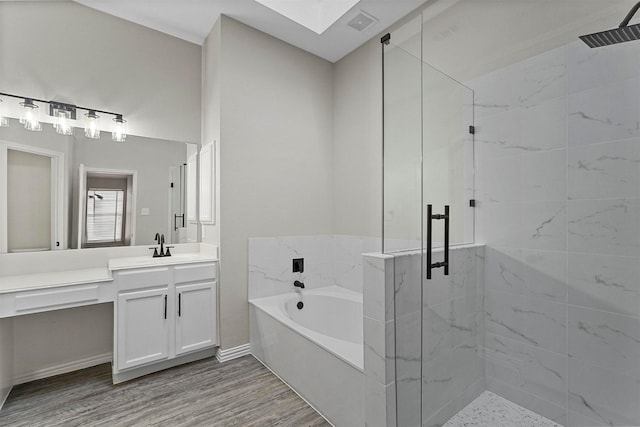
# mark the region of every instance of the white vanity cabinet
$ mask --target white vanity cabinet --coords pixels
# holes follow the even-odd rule
[[[157,289],[151,289],[128,292],[119,294],[117,304],[117,337],[118,347],[116,361],[117,368],[121,370],[169,358],[169,325],[167,309],[168,299],[168,287]]]
[[[183,359],[206,349],[214,349],[218,342],[217,323],[217,295],[216,262],[161,266],[150,268],[138,268],[114,271],[114,280],[118,294],[116,300],[114,322],[114,382],[122,381],[192,360]],[[144,368],[138,374],[134,368]]]

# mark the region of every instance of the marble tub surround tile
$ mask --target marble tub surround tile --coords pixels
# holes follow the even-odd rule
[[[422,328],[422,318],[419,312],[416,312],[396,319],[395,340],[395,370],[398,383],[409,380],[420,378],[421,358],[421,344],[420,335]]]
[[[613,371],[640,379],[640,317],[627,316],[580,307],[569,306],[568,313],[569,324],[568,331],[568,348],[570,357]]]
[[[363,281],[366,285],[363,294],[363,312],[364,316],[382,322],[394,320],[394,284],[395,280],[394,263],[394,258],[392,255],[380,254],[365,254],[363,257]]]
[[[365,376],[371,378],[377,382],[385,386],[391,384],[395,381],[394,356],[395,358],[395,325],[394,321],[384,322],[380,322],[364,316],[364,358]]]
[[[385,386],[369,378],[365,378],[365,427],[396,427],[396,422],[395,383]]]
[[[421,307],[422,269],[421,253],[415,253],[394,258],[394,271],[395,275],[394,284],[394,299],[396,318],[403,317],[409,314],[419,312]]]
[[[568,289],[568,301],[570,305],[586,307],[609,312],[640,317],[640,258],[589,254],[570,253],[568,265],[569,276]]]
[[[486,331],[561,354],[566,353],[567,346],[566,337],[566,304],[553,302],[538,298],[527,297],[506,293],[488,291],[485,296],[486,324]]]
[[[587,200],[569,200],[568,205],[568,245],[569,251],[574,252],[606,254],[639,257],[640,253],[640,199],[609,199]]]
[[[333,241],[331,250],[333,268],[332,277],[336,285],[361,293],[363,292],[362,273],[362,253],[368,253],[379,252],[381,248],[381,238],[335,235],[330,237]]]
[[[381,238],[335,235],[321,235],[317,236],[305,236],[258,238],[249,239],[248,249],[249,253],[249,299],[276,295],[291,291],[293,280],[300,280],[309,288],[313,288],[336,285],[362,293],[362,254],[379,250],[381,246]],[[304,258],[304,273],[292,273],[292,258]]]
[[[602,86],[569,95],[568,118],[568,140],[569,146],[583,145],[633,138],[640,136],[640,101],[637,96],[640,86],[640,80],[636,77],[626,80],[618,81]]]
[[[556,422],[541,416],[522,407],[489,391],[486,391],[458,413],[445,424],[444,427],[545,427],[561,427]]]
[[[422,281],[422,260],[419,252],[408,252],[385,255],[366,254],[363,258],[364,278],[365,344],[365,376],[373,388],[370,404],[376,399],[372,397],[383,390],[394,395],[385,397],[390,401],[397,402],[396,413],[398,425],[420,425],[424,373],[426,369],[421,363],[436,363],[436,356],[450,379],[442,383],[435,381],[428,383],[429,392],[439,394],[439,400],[432,400],[428,410],[434,413],[450,405],[460,405],[461,399],[470,397],[468,390],[473,384],[484,384],[484,364],[481,354],[482,339],[478,336],[481,308],[482,270],[479,266],[484,258],[483,247],[469,246],[451,249],[450,276],[442,276],[442,269],[434,271],[434,281]],[[422,353],[431,351],[430,345],[434,345],[431,359],[424,358]],[[442,393],[430,391],[442,387]],[[421,312],[421,300],[424,296],[424,304]],[[376,408],[370,408],[370,413],[375,413]]]
[[[420,408],[421,402],[421,387],[420,376],[413,378],[408,378],[397,382],[395,389],[396,406],[397,426],[421,426],[421,412]]]
[[[570,357],[569,364],[569,398],[568,402],[570,410],[591,420],[597,420],[596,426],[640,426],[640,379],[627,375],[622,375],[617,372],[605,369]]]
[[[485,340],[486,375],[489,381],[500,381],[513,387],[540,397],[551,402],[562,402],[566,399],[568,375],[567,368],[568,359],[566,354],[562,355],[517,341],[490,333],[488,333]]]
[[[294,281],[299,280],[305,283],[305,287],[311,289],[336,284],[332,279],[332,262],[331,253],[332,239],[328,236],[302,236],[298,237],[282,237],[249,239],[248,265],[249,299],[271,296],[292,291]],[[292,262],[293,258],[305,258],[304,273],[292,273]]]
[[[569,151],[568,172],[569,199],[584,199],[640,197],[640,139],[635,138],[626,140],[583,146],[572,147]]]
[[[366,285],[363,290],[364,336],[365,422],[367,426],[396,426],[396,371],[395,367],[396,345],[396,321],[394,317],[394,291],[396,275],[393,255],[378,254],[364,254],[363,259],[363,281]]]
[[[569,85],[569,93],[576,93],[617,82],[637,77],[637,71],[640,67],[640,45],[632,43],[627,43],[612,45],[604,49],[591,49],[581,41],[577,40],[567,45],[567,54]]]

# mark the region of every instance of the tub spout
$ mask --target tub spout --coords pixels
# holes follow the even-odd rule
[[[304,289],[305,287],[304,283],[301,282],[297,280],[295,281],[294,282],[294,287],[298,287],[299,288]]]

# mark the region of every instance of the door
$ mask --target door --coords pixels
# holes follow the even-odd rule
[[[61,202],[66,196],[64,170],[64,153],[51,151],[39,148],[10,142],[0,141],[0,171],[4,171],[4,177],[0,181],[0,253],[9,252],[21,252],[66,249],[66,206]]]
[[[185,353],[215,345],[217,329],[214,316],[216,303],[215,282],[207,282],[184,285],[176,285],[176,356]]]
[[[117,342],[118,348],[117,369],[121,370],[169,358],[169,331],[170,311],[168,305],[168,286],[157,289],[145,290],[123,293],[118,296],[118,321]]]
[[[384,222],[383,252],[413,251],[394,254],[395,274],[403,280],[397,281],[394,295],[396,426],[401,427],[440,424],[454,398],[473,387],[482,375],[483,363],[480,350],[482,343],[477,319],[482,315],[477,280],[477,259],[473,251],[449,247],[473,243],[474,233],[474,152],[473,91],[467,87],[423,61],[420,42],[423,18],[417,17],[398,32],[391,34],[389,43],[383,45],[384,87]]]

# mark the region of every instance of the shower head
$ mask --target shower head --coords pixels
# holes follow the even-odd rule
[[[628,24],[640,7],[640,1],[629,12],[618,28],[581,36],[579,38],[587,44],[591,48],[607,46],[624,42],[636,40],[640,40],[640,24],[636,24],[629,26]]]

